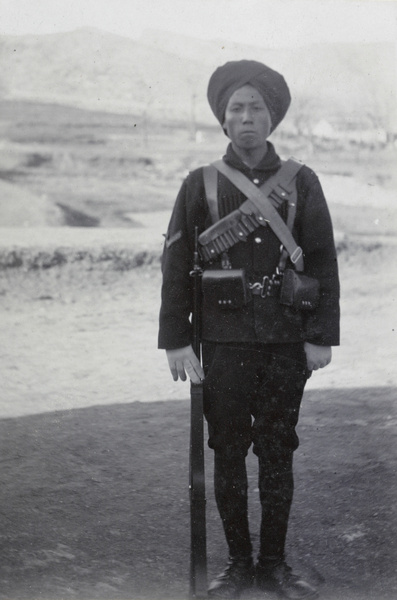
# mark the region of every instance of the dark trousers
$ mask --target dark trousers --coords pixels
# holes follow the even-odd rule
[[[292,470],[293,454],[299,443],[295,428],[298,421],[300,405],[306,381],[310,374],[307,370],[303,344],[220,344],[203,342],[203,362],[206,375],[204,386],[204,408],[209,430],[209,445],[215,452],[215,465],[214,478],[215,496],[231,557],[251,554],[252,550],[248,524],[246,456],[251,445],[258,458],[259,474],[259,488],[262,513],[260,536],[260,557],[283,557],[289,515],[293,494],[293,474]]]

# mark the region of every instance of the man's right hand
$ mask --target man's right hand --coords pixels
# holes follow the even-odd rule
[[[172,350],[166,350],[166,353],[171,373],[174,381],[178,381],[178,376],[182,381],[186,381],[187,375],[193,383],[200,383],[204,378],[204,372],[200,363],[190,344],[189,346]]]

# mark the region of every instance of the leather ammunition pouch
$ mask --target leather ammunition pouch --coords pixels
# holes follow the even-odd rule
[[[286,269],[283,274],[280,295],[280,303],[293,309],[302,311],[315,309],[318,305],[320,294],[320,285],[318,280],[295,271],[292,269]]]
[[[230,213],[225,217],[212,225],[199,236],[200,249],[200,253],[204,261],[210,261],[217,257],[229,249],[237,243],[246,241],[249,234],[256,230],[259,226],[264,224],[264,219],[259,216],[252,214],[245,214],[245,207],[243,206]]]
[[[211,306],[227,310],[240,309],[250,301],[250,291],[246,281],[245,271],[242,269],[216,269],[214,270],[204,270],[202,277],[202,291],[205,303]]]

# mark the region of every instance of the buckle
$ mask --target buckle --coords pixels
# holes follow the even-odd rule
[[[257,282],[253,283],[249,283],[248,286],[252,293],[252,294],[256,295],[260,295],[262,290],[262,285],[260,282]]]
[[[269,296],[273,295],[274,288],[279,286],[281,282],[280,279],[279,273],[276,273],[271,276],[272,277],[266,276],[263,277],[262,282],[249,283],[248,286],[251,291],[253,295],[259,295],[263,298],[269,297]]]
[[[298,246],[290,256],[290,258],[291,262],[295,265],[301,257],[302,257],[303,253],[302,249]]]

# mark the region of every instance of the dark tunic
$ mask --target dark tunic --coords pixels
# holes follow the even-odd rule
[[[303,165],[296,178],[298,200],[293,234],[296,242],[303,250],[306,274],[320,279],[321,296],[318,308],[310,313],[296,312],[280,304],[277,297],[262,297],[256,294],[247,305],[240,309],[232,310],[223,309],[217,305],[203,307],[203,321],[202,336],[204,340],[217,342],[292,343],[306,341],[314,344],[327,346],[339,344],[339,284],[337,262],[331,219],[320,183],[315,173]],[[205,196],[203,177],[203,169],[199,168],[189,174],[183,183],[177,198],[168,228],[162,261],[163,279],[159,339],[159,348],[174,349],[191,344],[192,279],[189,275],[192,265],[194,246],[194,232],[197,225],[199,234],[212,224]],[[261,226],[248,237],[247,242],[238,242],[228,253],[233,268],[245,269],[249,282],[262,281],[263,277],[274,274],[280,258],[280,242],[269,226]],[[244,164],[229,145],[224,160],[231,166],[240,170],[257,185],[261,185],[280,168],[281,162],[272,145],[268,141],[268,151],[259,165],[251,169]],[[218,204],[221,218],[239,207],[247,199],[224,175],[218,175]],[[285,221],[287,214],[287,202],[278,209]],[[219,263],[215,262],[205,268],[221,268]]]

